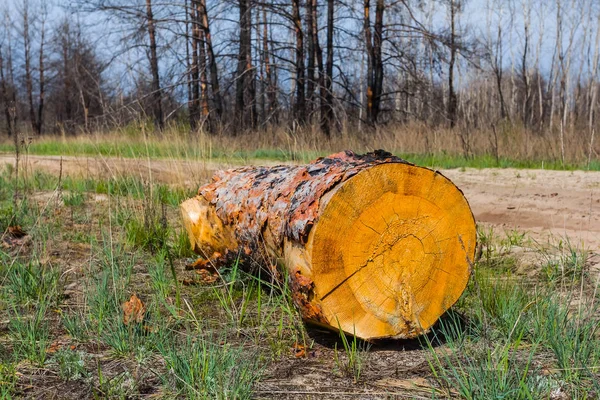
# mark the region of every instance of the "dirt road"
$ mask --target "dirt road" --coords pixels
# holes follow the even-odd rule
[[[545,241],[550,235],[559,238],[567,237],[576,245],[584,244],[587,249],[597,252],[600,248],[600,172],[497,169],[441,170],[461,188],[472,206],[476,219],[480,223],[492,225],[497,232],[514,229],[529,232],[532,237]],[[236,166],[232,163],[172,160],[155,160],[78,157],[63,157],[61,166],[61,158],[49,156],[29,156],[23,161],[28,171],[38,169],[48,173],[59,174],[62,168],[62,176],[99,177],[115,177],[128,175],[159,182],[184,184],[194,188],[207,181],[214,170]],[[0,155],[0,164],[14,163],[14,155]],[[254,160],[252,164],[273,165],[278,162]]]

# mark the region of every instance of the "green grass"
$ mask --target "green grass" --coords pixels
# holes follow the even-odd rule
[[[569,398],[578,399],[594,398],[599,391],[600,363],[600,318],[595,301],[573,301],[594,292],[595,288],[585,281],[585,259],[581,251],[566,242],[559,241],[558,246],[550,247],[554,249],[553,257],[562,265],[562,269],[572,271],[566,276],[571,281],[578,274],[577,285],[556,285],[545,277],[547,267],[540,265],[537,280],[527,280],[504,272],[488,260],[498,257],[497,249],[502,249],[504,257],[508,257],[507,248],[516,245],[512,242],[531,243],[524,236],[510,232],[506,237],[498,238],[489,230],[480,230],[480,240],[485,247],[468,288],[454,309],[434,327],[432,338],[423,338],[430,351],[429,364],[435,379],[446,394],[468,399],[500,398],[521,399],[551,398],[561,393]]]
[[[176,397],[182,396],[186,398],[205,399],[252,399],[253,384],[259,380],[262,374],[263,366],[262,360],[253,352],[243,348],[229,345],[219,345],[207,340],[196,341],[189,339],[181,345],[165,345],[160,347],[160,352],[164,358],[169,372],[163,379],[165,384]]]
[[[267,160],[287,162],[307,162],[316,158],[328,155],[330,152],[322,150],[298,150],[293,146],[289,148],[264,148],[245,150],[235,150],[215,147],[204,142],[192,143],[187,139],[176,138],[170,141],[166,139],[97,141],[69,140],[65,141],[45,139],[31,143],[27,148],[27,153],[33,155],[111,157],[138,159],[172,159],[224,161],[243,164],[256,160]],[[600,160],[591,160],[588,166],[587,160],[563,163],[558,159],[534,159],[526,160],[501,157],[497,160],[492,154],[480,154],[467,157],[460,154],[443,152],[437,153],[404,153],[392,148],[386,149],[404,159],[416,164],[433,168],[506,168],[562,170],[585,170],[600,171]],[[14,145],[10,143],[0,143],[0,153],[14,154]]]

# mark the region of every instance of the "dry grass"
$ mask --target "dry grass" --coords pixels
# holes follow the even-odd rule
[[[362,152],[383,149],[413,159],[421,164],[438,163],[440,167],[457,167],[464,166],[485,167],[498,166],[599,169],[598,156],[600,149],[600,141],[596,141],[590,155],[589,132],[585,129],[572,128],[565,135],[565,164],[562,163],[558,128],[539,132],[506,124],[497,127],[476,130],[459,127],[452,130],[441,127],[432,127],[418,122],[399,126],[382,126],[375,129],[351,130],[344,128],[330,140],[311,128],[299,129],[269,128],[255,132],[248,132],[242,136],[212,135],[202,132],[189,134],[185,128],[173,126],[161,133],[149,134],[143,125],[133,125],[108,133],[98,133],[73,137],[45,136],[41,138],[27,137],[25,149],[29,154],[112,156],[135,158],[153,157],[195,160],[220,160],[242,163],[252,159],[268,159],[284,161],[307,161],[319,156],[346,149]],[[0,143],[0,151],[10,152],[14,151],[12,142]]]

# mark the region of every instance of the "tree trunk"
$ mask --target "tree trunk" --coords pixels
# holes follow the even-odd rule
[[[455,0],[450,0],[449,6],[451,30],[450,35],[450,52],[448,82],[449,87],[448,96],[448,101],[447,116],[450,123],[450,127],[454,128],[457,116],[457,96],[454,87],[454,69],[455,65],[457,48],[456,43],[456,19],[457,5],[455,4]]]
[[[192,53],[191,72],[190,70],[191,78],[191,99],[189,113],[191,130],[195,132],[198,126],[199,115],[200,87],[199,68],[198,49],[200,42],[199,35],[200,37],[200,30],[197,11],[197,0],[192,0],[191,8],[189,10],[190,19],[192,23],[192,41],[191,45]]]
[[[45,94],[45,77],[44,54],[45,30],[45,15],[42,21],[40,42],[39,65],[39,97],[37,117],[36,124],[36,131],[40,136],[43,131],[43,125]]]
[[[306,18],[307,46],[307,55],[308,59],[307,66],[307,75],[306,86],[307,90],[306,94],[307,104],[307,108],[306,112],[309,118],[309,121],[314,108],[314,97],[316,84],[315,75],[315,63],[316,53],[314,29],[316,20],[312,19],[315,15],[313,11],[313,0],[306,0]]]
[[[236,102],[236,109],[239,121],[239,127],[253,129],[256,125],[255,100],[254,76],[252,60],[251,23],[252,25],[250,0],[239,0],[239,9],[240,13],[239,22],[240,31],[238,61],[237,69]]]
[[[373,119],[372,123],[377,123],[378,118],[381,107],[381,100],[383,93],[383,80],[384,76],[382,52],[383,44],[383,16],[385,8],[384,0],[377,0],[376,5],[376,14],[374,30],[375,30],[374,41],[374,74],[375,84],[373,98],[373,108],[372,112]]]
[[[363,28],[365,37],[366,47],[368,57],[367,62],[367,91],[366,110],[367,118],[370,124],[375,125],[378,119],[380,109],[381,97],[383,90],[383,65],[382,54],[383,32],[383,15],[385,7],[384,0],[377,0],[376,5],[376,11],[374,29],[374,35],[371,31],[370,20],[370,0],[364,0],[364,15]]]
[[[292,0],[292,15],[295,32],[295,37],[296,41],[295,46],[296,61],[295,59],[296,81],[296,93],[295,118],[298,123],[303,124],[306,118],[305,76],[304,59],[304,38],[300,13],[300,0]]]
[[[251,167],[219,172],[210,184],[200,188],[198,196],[183,203],[181,207],[183,220],[194,250],[205,257],[215,254],[217,268],[239,258],[245,267],[278,259],[280,265],[270,267],[269,273],[281,282],[282,276],[288,276],[294,300],[304,320],[367,339],[386,338],[413,338],[427,331],[444,312],[460,297],[469,279],[476,242],[476,227],[469,205],[460,190],[438,172],[412,165],[381,150],[361,156],[348,152],[338,153],[303,166]]]
[[[158,60],[155,22],[152,9],[152,0],[146,0],[147,26],[150,45],[150,66],[152,78],[152,89],[153,107],[154,121],[161,131],[164,127],[164,119],[162,107],[162,96],[160,82]]]
[[[223,112],[223,103],[220,89],[218,69],[213,48],[212,39],[206,5],[206,0],[199,0],[202,27],[204,31],[204,38],[206,45],[206,51],[208,58],[208,65],[210,72],[210,77],[211,89],[213,96],[214,105],[216,114],[219,120],[221,119]]]
[[[36,134],[40,134],[37,129],[36,112],[35,114],[33,99],[33,83],[31,67],[31,46],[29,20],[29,14],[28,5],[26,5],[23,10],[23,42],[24,48],[25,70],[25,75],[26,87],[30,121],[32,128]]]
[[[319,100],[319,109],[321,113],[320,124],[323,128],[322,122],[324,117],[323,114],[325,98],[327,95],[325,87],[325,74],[323,62],[323,54],[319,39],[318,12],[318,4],[317,0],[309,0],[312,2],[313,22],[313,29],[312,33],[317,66],[317,82],[319,90],[318,94]],[[325,136],[329,136],[329,130],[324,130]]]
[[[210,113],[208,99],[208,87],[207,68],[205,44],[205,32],[202,28],[199,32],[199,44],[198,48],[199,52],[198,56],[199,60],[200,84],[201,93],[200,104],[200,108],[202,119],[202,124],[208,124],[209,130],[210,132],[210,128],[209,113]],[[198,12],[198,16],[200,17],[201,11],[199,8]]]
[[[7,89],[6,80],[4,73],[4,62],[2,48],[0,45],[0,72],[1,92],[2,96],[1,99],[4,106],[4,110],[7,126],[7,133],[9,137],[13,135],[13,128],[11,115],[10,108],[11,108]]]
[[[262,48],[264,60],[264,65],[266,77],[266,98],[267,109],[265,113],[265,120],[268,121],[272,119],[275,124],[277,122],[274,114],[275,114],[277,107],[277,93],[273,81],[272,65],[271,64],[269,44],[269,33],[266,6],[263,6],[262,10],[263,20],[263,27]]]
[[[373,120],[373,109],[374,85],[375,87],[373,66],[374,64],[374,52],[370,22],[370,0],[364,0],[363,10],[364,14],[363,28],[365,37],[365,42],[367,57],[367,62],[366,81],[367,85],[366,102],[366,108],[367,120],[371,123]]]
[[[334,0],[328,0],[327,23],[327,41],[326,45],[327,49],[327,56],[324,80],[324,90],[326,94],[322,109],[323,118],[322,119],[322,127],[327,137],[330,137],[333,118],[333,94],[332,90],[333,76],[333,48],[334,14]]]

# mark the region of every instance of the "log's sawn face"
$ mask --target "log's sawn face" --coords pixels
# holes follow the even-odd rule
[[[388,337],[414,337],[426,331],[460,296],[466,286],[475,249],[475,223],[469,206],[461,192],[448,180],[439,173],[412,165],[385,152],[379,151],[362,156],[349,152],[338,153],[304,166],[252,167],[219,172],[210,184],[200,188],[198,196],[182,204],[183,220],[195,250],[206,257],[214,253],[242,255],[264,260],[274,257],[287,271],[296,304],[305,320],[348,332],[365,339]]]
[[[315,295],[319,300],[325,318],[333,326],[339,325],[343,330],[363,338],[413,338],[427,331],[447,309],[457,301],[467,286],[476,245],[476,228],[474,219],[468,204],[462,193],[447,179],[440,174],[428,169],[400,163],[388,163],[366,169],[338,187],[324,207],[310,236],[311,265],[312,279],[316,282]]]

